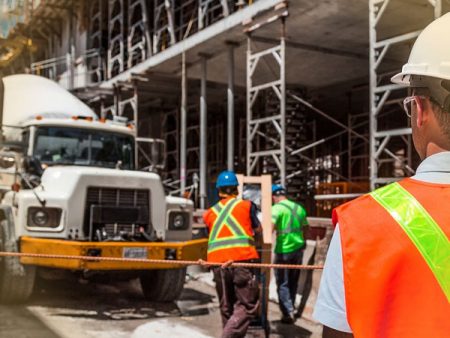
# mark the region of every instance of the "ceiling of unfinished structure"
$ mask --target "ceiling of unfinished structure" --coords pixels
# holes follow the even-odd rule
[[[368,82],[369,68],[369,0],[324,0],[320,1],[296,0],[289,2],[289,16],[286,21],[286,80],[289,85],[305,86],[311,89],[321,89],[341,83],[353,83],[359,80]],[[235,81],[238,86],[245,87],[247,38],[242,25],[238,25],[198,44],[186,51],[189,79],[199,79],[201,75],[200,61],[202,53],[208,57],[208,81],[227,84],[227,67],[228,63],[227,42],[235,43]],[[378,40],[417,30],[424,27],[433,17],[433,7],[428,0],[391,0],[377,27]],[[181,73],[181,48],[179,43],[160,53],[171,52],[172,57],[161,57],[161,61],[145,70],[150,74],[156,72],[179,77]],[[281,25],[278,21],[252,32],[252,50],[264,49],[276,44],[280,37]],[[408,41],[388,50],[382,69],[383,72],[397,71],[406,59],[413,41]],[[278,67],[274,59],[269,57],[261,60],[255,72],[254,79],[255,83],[268,81],[277,75]],[[450,0],[443,0],[443,12],[449,11]],[[214,29],[214,25],[205,29]],[[173,52],[178,47],[178,52]]]
[[[286,39],[287,43],[286,66],[287,83],[314,88],[318,88],[368,77],[369,71],[369,8],[367,0],[327,0],[319,1],[297,0],[289,2],[289,16],[286,21]],[[187,52],[187,61],[189,65],[189,78],[200,78],[200,57],[201,53],[208,55],[208,80],[216,82],[226,83],[228,58],[226,42],[232,41],[238,45],[235,51],[235,63],[236,85],[245,86],[247,40],[243,26],[239,25],[198,45]],[[415,30],[425,25],[432,18],[433,8],[427,0],[391,0],[378,28],[379,40]],[[280,37],[281,27],[279,21],[256,30],[252,35],[252,48],[257,50],[275,45]],[[255,82],[263,82],[271,79],[278,71],[277,65],[273,59],[265,58],[260,63],[255,73]],[[149,71],[155,70],[175,75],[181,75],[181,57],[174,57],[164,61]],[[406,44],[403,49],[390,50],[386,58],[388,67],[395,68],[402,64],[408,53],[410,45]],[[448,6],[448,1],[446,0],[443,7]]]
[[[289,2],[289,16],[286,21],[287,25],[286,30],[287,52],[286,56],[287,78],[287,83],[311,87],[320,87],[368,75],[368,6],[365,0],[338,0],[319,1],[297,0]],[[243,26],[239,25],[191,49],[187,53],[187,61],[189,65],[189,77],[200,78],[200,54],[205,54],[209,57],[208,64],[208,80],[216,82],[226,83],[228,58],[226,42],[235,42],[238,46],[235,50],[235,63],[236,85],[245,86],[247,40]],[[252,47],[256,50],[277,44],[280,37],[281,25],[279,21],[255,30],[252,36]],[[278,70],[274,59],[267,58],[262,60],[255,73],[255,81],[268,81]],[[181,70],[181,56],[163,62],[155,68],[160,71],[179,75]]]

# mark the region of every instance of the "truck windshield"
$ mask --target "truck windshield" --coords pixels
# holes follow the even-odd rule
[[[72,165],[91,166],[113,168],[118,167],[129,170],[134,169],[134,142],[132,137],[124,134],[107,132],[91,129],[78,129],[67,127],[38,127],[36,131],[34,150],[34,156],[42,162],[48,165]]]

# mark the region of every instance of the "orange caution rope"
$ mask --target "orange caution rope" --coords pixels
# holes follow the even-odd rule
[[[323,269],[323,265],[306,265],[284,264],[260,263],[255,263],[231,262],[224,263],[208,262],[201,259],[193,261],[185,260],[175,260],[153,259],[126,258],[110,257],[81,256],[71,255],[43,254],[24,253],[4,252],[0,252],[0,257],[30,257],[54,259],[67,259],[91,261],[103,261],[136,262],[154,264],[175,264],[187,266],[192,265],[211,266],[236,267],[259,268],[293,269],[304,270],[314,270]]]

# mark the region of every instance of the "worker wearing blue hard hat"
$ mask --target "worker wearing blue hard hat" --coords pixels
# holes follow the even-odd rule
[[[216,182],[216,188],[231,187],[237,187],[239,184],[236,174],[232,171],[222,171],[219,175]]]
[[[236,174],[232,171],[223,171],[218,176],[216,183],[220,201],[204,213],[203,218],[208,228],[209,234],[207,256],[209,262],[224,263],[221,267],[212,268],[219,301],[223,326],[222,337],[245,337],[249,325],[253,317],[257,314],[259,305],[259,288],[252,269],[240,267],[234,268],[230,267],[231,262],[254,262],[260,258],[255,246],[255,235],[262,233],[260,222],[256,215],[256,206],[250,201],[238,198],[238,188],[239,184]]]
[[[273,184],[272,187],[272,195],[286,195],[286,189],[280,184]]]
[[[290,200],[286,196],[286,190],[284,186],[280,184],[274,184],[272,187],[272,197],[273,201],[272,212],[272,220],[273,228],[276,232],[275,261],[276,264],[302,264],[303,250],[305,246],[305,242],[303,234],[304,227],[308,225],[305,210],[302,206]],[[295,302],[297,291],[300,270],[275,269],[275,274],[277,286],[277,291],[279,299],[279,304],[282,315],[281,322],[291,325],[300,314],[295,312]]]

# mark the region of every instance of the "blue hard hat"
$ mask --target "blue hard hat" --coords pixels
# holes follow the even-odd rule
[[[272,194],[279,194],[284,195],[286,191],[284,187],[280,184],[273,184],[272,187]]]
[[[232,171],[224,171],[219,174],[219,175],[216,182],[216,188],[226,187],[231,186],[238,186],[239,184],[236,174]]]

